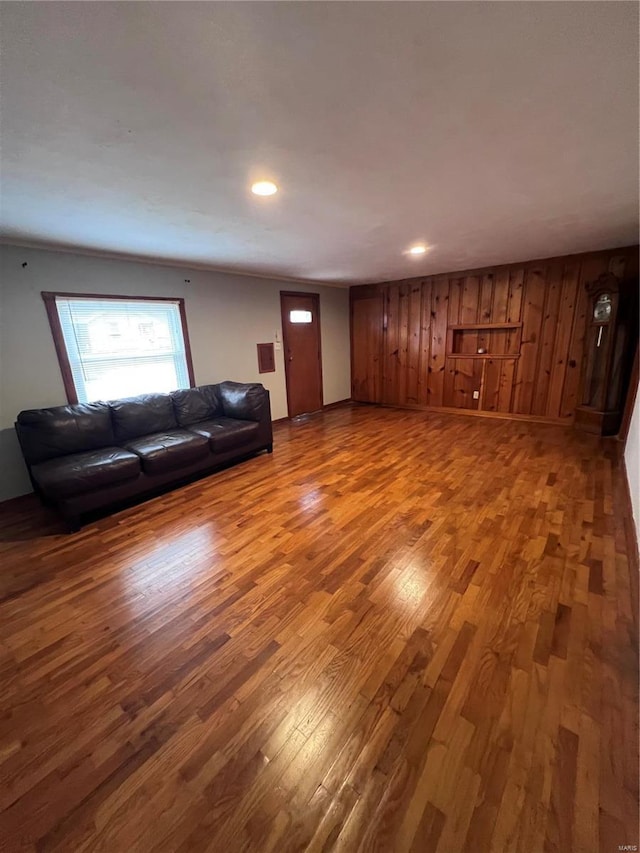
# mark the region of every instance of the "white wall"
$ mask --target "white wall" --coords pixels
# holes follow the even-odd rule
[[[625,462],[630,490],[635,524],[639,543],[640,541],[640,390],[639,388],[636,398],[625,450]]]
[[[258,374],[256,344],[275,340],[276,330],[282,340],[279,292],[285,290],[316,292],[320,294],[324,404],[350,397],[350,367],[348,289],[286,282],[207,271],[8,246],[0,246],[0,501],[31,490],[12,424],[21,409],[61,405],[67,402],[41,291],[184,297],[196,381],[198,385],[226,380],[262,382],[270,391],[273,419],[287,416],[283,352],[276,352],[276,373]]]

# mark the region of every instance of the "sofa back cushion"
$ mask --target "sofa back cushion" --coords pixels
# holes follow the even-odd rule
[[[144,394],[139,396],[110,401],[109,405],[111,410],[116,443],[120,443],[129,439],[173,429],[177,426],[171,396],[167,394]]]
[[[65,455],[94,450],[114,445],[114,436],[109,405],[103,402],[88,403],[22,411],[18,416],[16,426],[24,456],[28,464],[32,465]]]
[[[223,381],[217,387],[220,398],[224,416],[229,418],[253,421],[259,421],[270,417],[269,410],[269,397],[265,388],[259,383],[241,383],[230,381]]]
[[[180,426],[187,426],[213,418],[223,413],[216,385],[202,385],[194,388],[179,390],[172,393],[172,397],[177,421]]]

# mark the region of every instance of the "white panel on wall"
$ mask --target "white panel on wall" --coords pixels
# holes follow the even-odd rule
[[[625,450],[625,463],[631,496],[635,524],[639,543],[640,541],[640,388],[636,397]]]

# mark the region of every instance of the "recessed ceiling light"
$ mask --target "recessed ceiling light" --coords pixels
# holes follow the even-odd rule
[[[408,250],[410,255],[421,255],[427,253],[427,248],[424,244],[419,244],[413,246]]]
[[[258,181],[251,186],[251,191],[255,194],[261,196],[269,196],[275,194],[278,190],[278,188],[274,182],[264,180],[266,181]]]

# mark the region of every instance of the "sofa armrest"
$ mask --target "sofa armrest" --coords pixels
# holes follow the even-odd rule
[[[224,381],[217,386],[225,418],[226,417],[252,421],[271,423],[270,405],[269,394],[261,383],[241,383],[229,381]]]

